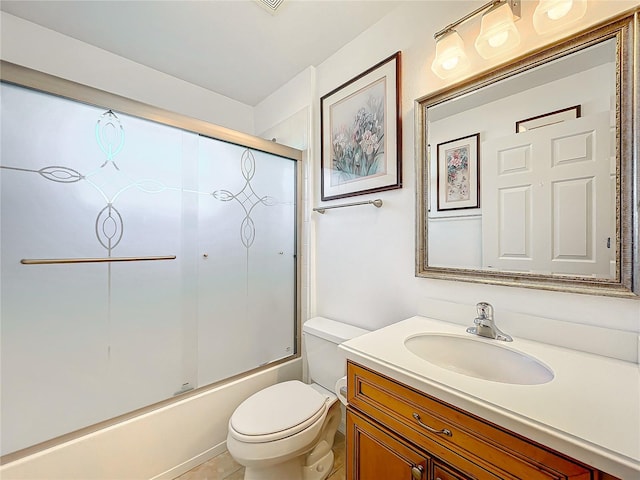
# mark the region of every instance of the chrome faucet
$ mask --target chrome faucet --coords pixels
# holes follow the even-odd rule
[[[475,326],[469,327],[465,330],[469,333],[488,338],[510,342],[513,340],[512,337],[502,332],[496,325],[493,316],[493,308],[489,303],[481,302],[476,305],[478,315],[474,320]]]

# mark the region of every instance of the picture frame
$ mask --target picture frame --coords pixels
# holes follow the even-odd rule
[[[437,211],[471,209],[480,207],[480,132],[437,144]]]
[[[401,53],[399,51],[321,97],[321,200],[323,201],[401,188],[402,180],[401,69]]]
[[[581,105],[575,105],[573,106],[529,118],[521,121],[517,121],[515,125],[516,133],[520,133],[538,128],[555,124],[581,117]]]

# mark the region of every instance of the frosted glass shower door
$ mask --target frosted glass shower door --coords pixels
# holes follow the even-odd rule
[[[171,397],[183,382],[182,301],[181,288],[182,153],[185,144],[197,141],[197,136],[173,128],[15,86],[2,84],[1,207],[1,258],[2,394],[1,399],[2,453],[8,453]],[[177,260],[111,263],[23,264],[20,260],[132,257],[177,254]]]
[[[2,456],[116,417],[295,354],[296,336],[296,161],[117,112],[1,82],[0,233],[0,300],[1,362],[0,430]]]
[[[234,145],[201,137],[198,166],[199,191],[211,192],[209,196],[200,198],[198,240],[200,256],[198,276],[198,384],[208,384],[249,370],[295,353],[296,266],[295,207],[295,161]]]

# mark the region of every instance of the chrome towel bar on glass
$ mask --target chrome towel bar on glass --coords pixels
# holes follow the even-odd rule
[[[172,260],[177,258],[173,255],[171,256],[156,256],[134,257],[109,257],[87,258],[69,258],[47,259],[23,259],[19,262],[22,264],[29,265],[55,264],[95,263],[125,262],[138,261]]]
[[[374,200],[370,200],[366,201],[349,203],[345,204],[330,206],[313,208],[313,210],[321,214],[324,214],[326,210],[339,208],[371,204],[378,208],[382,207],[383,201],[380,199],[376,199]]]

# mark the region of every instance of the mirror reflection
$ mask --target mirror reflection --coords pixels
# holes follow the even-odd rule
[[[427,126],[430,160],[430,205],[428,216],[430,266],[614,278],[616,274],[616,163],[615,130],[616,43],[610,40],[464,96],[428,108]]]
[[[416,275],[426,277],[619,296],[635,296],[638,288],[633,282],[639,265],[633,254],[637,233],[633,226],[638,212],[633,191],[637,144],[632,123],[637,110],[634,81],[633,18],[625,18],[585,33],[577,39],[554,45],[531,56],[418,100],[419,163]]]

